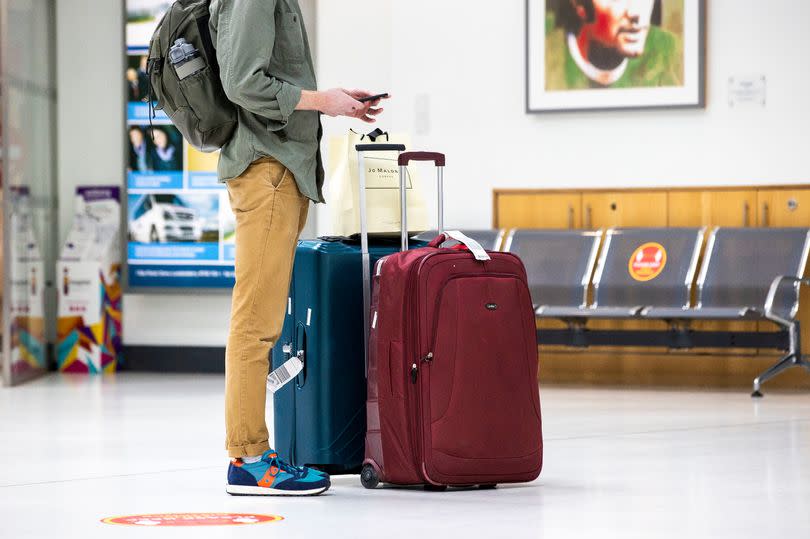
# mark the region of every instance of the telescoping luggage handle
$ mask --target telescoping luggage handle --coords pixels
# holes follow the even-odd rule
[[[433,161],[437,168],[438,222],[438,230],[443,231],[444,194],[443,185],[443,171],[446,161],[446,157],[443,153],[431,152],[406,152],[403,144],[358,144],[355,148],[358,153],[360,164],[359,184],[360,196],[359,202],[360,208],[361,242],[368,234],[367,228],[366,185],[366,172],[364,164],[364,152],[390,152],[395,151],[400,152],[398,160],[400,171],[400,201],[401,223],[401,251],[408,250],[407,203],[407,193],[406,184],[407,172],[406,167],[413,161]],[[364,247],[363,252],[368,251]]]
[[[371,295],[370,257],[369,251],[366,189],[365,152],[398,152],[401,225],[401,250],[406,251],[408,246],[406,166],[412,161],[433,161],[437,167],[438,217],[438,231],[443,231],[443,171],[446,160],[444,154],[432,152],[405,152],[406,146],[399,144],[358,144],[355,148],[358,153],[359,165],[359,190],[360,224],[363,282],[364,332],[364,347],[365,371],[368,375],[368,358],[369,322]]]

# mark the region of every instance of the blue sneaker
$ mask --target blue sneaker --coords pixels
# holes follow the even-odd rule
[[[318,495],[328,490],[331,485],[329,475],[306,467],[295,467],[281,460],[275,451],[269,450],[263,454],[261,460],[255,463],[247,463],[240,459],[233,459],[229,467],[226,491],[231,495],[254,496],[311,496]]]

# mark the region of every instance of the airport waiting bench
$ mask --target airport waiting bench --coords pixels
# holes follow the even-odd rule
[[[762,384],[790,367],[801,366],[810,371],[810,364],[801,355],[800,329],[797,318],[800,284],[810,284],[803,279],[810,243],[810,228],[716,228],[709,234],[702,262],[700,256],[706,231],[699,228],[639,228],[635,229],[611,229],[604,233],[591,231],[513,230],[503,240],[503,250],[519,254],[525,265],[538,319],[558,319],[567,322],[567,329],[543,329],[538,331],[538,343],[579,347],[602,346],[659,346],[674,349],[711,348],[771,348],[785,352],[780,360],[754,380],[752,396],[760,398]],[[776,331],[705,331],[689,328],[693,320],[736,321],[767,321],[776,325]],[[593,319],[638,320],[658,320],[668,323],[669,330],[588,329],[587,321]]]

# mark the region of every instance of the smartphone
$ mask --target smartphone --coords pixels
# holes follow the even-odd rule
[[[382,99],[390,97],[388,93],[382,93],[384,94],[380,94],[357,99],[360,103],[364,103],[379,100],[377,99]]]

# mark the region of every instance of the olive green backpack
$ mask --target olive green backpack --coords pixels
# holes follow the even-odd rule
[[[171,6],[159,24],[151,40],[149,50],[148,71],[152,95],[149,100],[156,110],[163,110],[189,143],[200,151],[211,152],[218,150],[230,140],[237,125],[237,109],[228,99],[221,84],[215,48],[209,30],[209,12],[210,0],[177,0]],[[154,115],[153,110],[150,114],[150,122]]]

